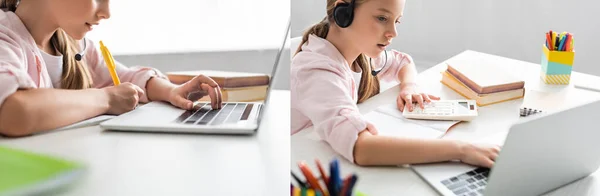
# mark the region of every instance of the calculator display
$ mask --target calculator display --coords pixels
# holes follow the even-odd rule
[[[458,104],[466,108],[470,108],[468,107],[468,103],[466,102],[461,102],[463,101],[457,103],[460,103]]]

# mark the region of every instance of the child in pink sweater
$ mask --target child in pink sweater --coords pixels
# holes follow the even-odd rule
[[[412,103],[417,102],[421,108],[424,102],[428,102],[439,97],[422,93],[415,82],[417,74],[413,60],[409,55],[396,51],[384,52],[386,48],[397,35],[396,28],[403,14],[405,0],[327,0],[327,15],[325,19],[312,27],[304,34],[302,43],[292,61],[291,70],[291,100],[292,134],[311,126],[337,152],[349,160],[360,165],[392,165],[457,160],[480,166],[491,167],[500,150],[500,146],[483,146],[457,141],[433,139],[425,140],[381,136],[377,135],[376,125],[370,124],[359,112],[356,105],[379,93],[379,79],[400,81],[400,93],[396,101],[399,110],[403,110],[405,104],[410,103],[407,109],[412,110]]]
[[[221,104],[221,91],[217,84],[211,79],[205,76],[199,76],[182,85],[175,85],[169,82],[165,76],[155,69],[139,67],[129,68],[117,63],[116,71],[123,84],[114,87],[107,67],[100,53],[92,41],[84,39],[85,34],[101,21],[110,17],[109,0],[62,0],[58,1],[42,0],[0,0],[0,135],[11,136],[23,136],[45,130],[53,129],[102,114],[121,114],[134,109],[138,102],[157,101],[166,101],[182,109],[192,109],[192,102],[186,99],[189,92],[200,90],[208,91],[213,108],[219,108]],[[84,56],[77,61],[75,55],[81,52]]]

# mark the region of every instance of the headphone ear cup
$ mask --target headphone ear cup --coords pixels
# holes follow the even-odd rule
[[[347,28],[352,23],[353,17],[353,11],[349,4],[340,4],[334,8],[334,13],[333,11],[334,19],[335,21],[338,26],[342,28]]]

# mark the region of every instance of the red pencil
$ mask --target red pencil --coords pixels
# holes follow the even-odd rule
[[[546,34],[547,46],[549,50],[552,50],[553,46],[552,48],[552,41],[551,37],[547,32]]]
[[[342,188],[340,196],[346,196],[346,195],[349,190],[350,181],[351,175],[348,176],[344,179]]]

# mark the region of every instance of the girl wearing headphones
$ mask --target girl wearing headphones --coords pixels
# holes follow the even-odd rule
[[[96,48],[93,42],[85,39],[80,42],[89,31],[102,20],[110,18],[109,0],[0,0],[0,135],[13,136],[24,136],[44,130],[50,130],[102,114],[121,114],[134,109],[138,102],[157,101],[166,101],[183,109],[192,109],[192,101],[185,99],[189,92],[200,90],[208,91],[213,108],[220,108],[220,88],[211,78],[199,76],[182,85],[175,85],[169,82],[164,75],[155,69],[138,67],[129,68],[117,63],[116,71],[123,83],[114,87],[109,72],[100,52]]]
[[[400,93],[397,99],[398,109],[402,111],[406,103],[412,112],[412,103],[417,101],[422,108],[424,103],[440,98],[420,92],[416,82],[417,71],[410,55],[396,51],[385,52],[386,48],[397,35],[396,26],[401,21],[405,0],[327,0],[327,15],[324,20],[308,29],[305,33],[301,43],[292,61],[291,70],[291,98],[292,134],[310,126],[337,152],[349,160],[359,165],[391,165],[458,160],[475,165],[491,167],[499,152],[499,146],[485,146],[456,141],[435,139],[425,140],[381,136],[377,135],[376,125],[370,124],[359,112],[356,105],[379,93],[379,79],[400,81]]]

